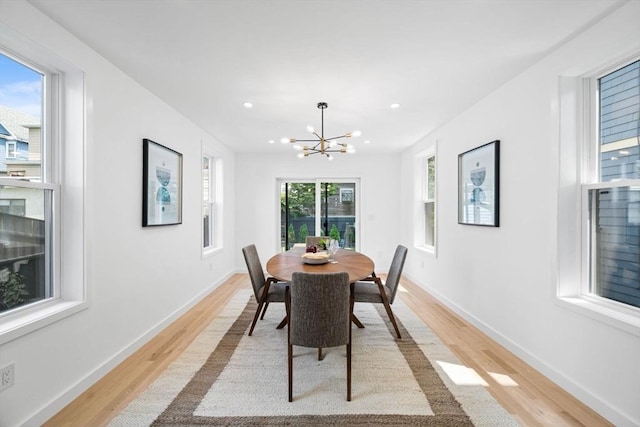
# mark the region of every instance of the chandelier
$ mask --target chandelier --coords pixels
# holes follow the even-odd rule
[[[352,145],[342,142],[336,141],[343,138],[358,137],[362,133],[358,131],[349,132],[343,135],[327,138],[324,137],[324,111],[329,105],[325,102],[319,102],[316,107],[321,110],[321,129],[319,135],[314,127],[310,125],[306,126],[307,131],[314,135],[317,139],[305,139],[285,138],[281,139],[283,143],[288,143],[295,144],[299,142],[304,143],[310,143],[312,144],[294,145],[294,149],[302,151],[298,155],[299,158],[307,157],[314,154],[320,154],[327,157],[330,160],[334,159],[330,153],[354,153],[355,149]]]

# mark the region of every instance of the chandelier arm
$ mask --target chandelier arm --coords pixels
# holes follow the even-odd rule
[[[302,145],[304,157],[315,154],[321,154],[331,159],[333,158],[328,153],[347,153],[349,145],[347,143],[333,142],[333,141],[344,138],[349,138],[353,136],[351,132],[341,135],[328,138],[324,138],[324,111],[327,107],[327,102],[321,102],[316,105],[321,111],[321,123],[320,134],[315,129],[311,133],[318,139],[298,139],[290,138],[290,143],[295,143],[299,142],[303,143],[307,142],[316,144],[312,146]],[[307,129],[314,129],[310,125]]]
[[[329,138],[325,138],[326,141],[334,140],[344,138],[350,137],[345,134],[346,135],[337,136]]]

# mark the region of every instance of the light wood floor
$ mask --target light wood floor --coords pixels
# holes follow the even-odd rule
[[[449,347],[464,365],[475,370],[488,384],[488,390],[523,426],[611,426],[608,422],[471,325],[445,307],[421,288],[410,281],[403,279],[399,296]],[[158,376],[218,314],[238,289],[251,287],[246,274],[236,274],[228,280],[187,313],[81,395],[47,422],[45,426],[55,427],[70,426],[104,426]],[[511,384],[502,385],[489,373],[506,375]]]

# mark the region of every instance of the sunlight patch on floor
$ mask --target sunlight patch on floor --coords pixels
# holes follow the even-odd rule
[[[439,361],[437,362],[450,379],[457,385],[460,385],[473,386],[471,385],[488,387],[488,383],[473,369],[462,365]]]
[[[518,386],[518,383],[513,380],[510,376],[503,374],[488,372],[488,373],[499,385],[511,387],[516,386]]]

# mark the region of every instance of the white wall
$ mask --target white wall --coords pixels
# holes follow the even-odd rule
[[[585,72],[638,44],[638,2],[632,2],[592,28],[400,156],[373,156],[363,152],[330,163],[320,159],[297,160],[294,156],[234,154],[23,1],[3,1],[1,21],[86,72],[86,188],[85,219],[88,268],[86,274],[90,308],[52,325],[1,346],[0,366],[16,361],[16,385],[0,394],[0,426],[35,425],[52,415],[155,332],[233,271],[247,271],[239,248],[255,242],[263,262],[278,248],[276,178],[361,178],[361,250],[371,255],[379,271],[387,270],[396,243],[405,243],[410,249],[404,272],[575,395],[619,425],[640,424],[638,404],[640,345],[638,337],[601,323],[555,303],[555,258],[557,219],[557,78],[579,64]],[[457,154],[497,138],[502,140],[501,225],[498,229],[457,225]],[[141,138],[150,138],[184,154],[184,209],[183,225],[145,229],[141,227]],[[202,141],[215,147],[225,159],[225,250],[210,258],[200,259],[200,147]],[[438,258],[412,248],[415,182],[413,155],[438,140]]]
[[[0,399],[0,426],[37,425],[55,413],[203,295],[210,291],[232,273],[235,257],[233,232],[226,232],[223,251],[202,260],[201,253],[201,142],[210,145],[224,158],[225,202],[224,211],[225,229],[234,229],[234,154],[124,74],[24,1],[2,2],[0,22],[85,72],[86,129],[85,202],[85,242],[87,263],[86,280],[89,308],[37,331],[4,344],[0,350],[0,366],[15,361],[15,386],[2,392]],[[182,153],[184,162],[183,201],[183,224],[175,226],[146,228],[141,227],[142,138],[149,138]]]
[[[314,156],[304,159],[298,159],[293,151],[288,155],[236,154],[236,175],[235,179],[237,192],[236,205],[236,268],[240,271],[247,271],[240,249],[249,244],[255,244],[263,264],[278,250],[280,244],[278,215],[280,210],[277,179],[360,178],[360,249],[374,260],[376,271],[384,272],[388,270],[395,247],[400,241],[401,222],[399,208],[401,183],[399,165],[401,156],[395,155],[374,156],[365,154],[366,148],[362,148],[356,155],[335,155],[333,162],[319,156]]]
[[[438,258],[416,250],[410,252],[405,269],[407,275],[571,393],[619,426],[640,425],[640,338],[637,331],[621,329],[558,303],[556,296],[557,229],[575,228],[576,216],[558,221],[559,167],[559,76],[578,76],[640,50],[640,2],[630,2],[564,45],[522,74],[402,154],[402,182],[415,183],[415,154],[437,142],[438,152]],[[501,139],[500,228],[458,225],[457,220],[457,155],[495,139]],[[404,186],[402,199],[403,225],[414,222],[415,198],[413,185]],[[403,227],[403,241],[412,243],[415,230]],[[578,280],[580,272],[574,271],[573,280]]]

